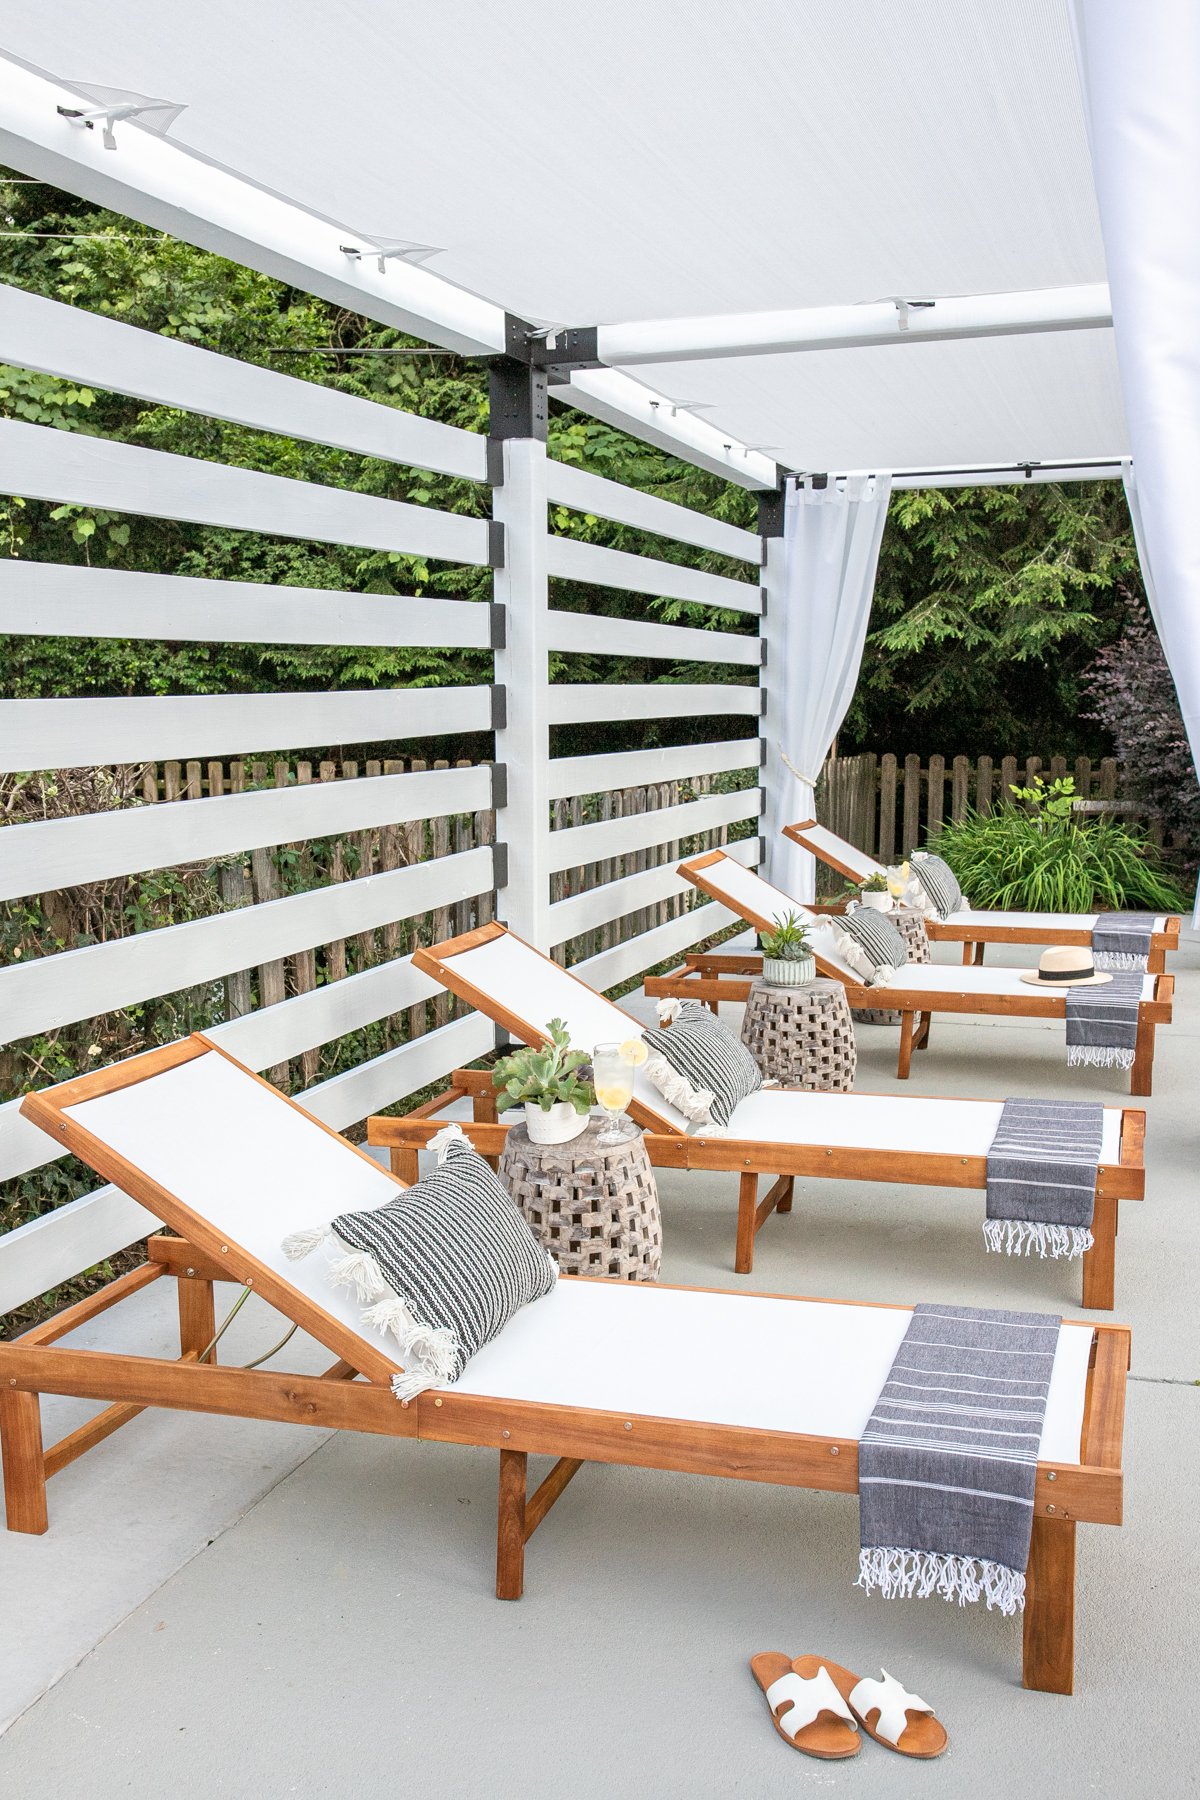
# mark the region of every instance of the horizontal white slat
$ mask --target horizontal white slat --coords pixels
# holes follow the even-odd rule
[[[231,1054],[259,1071],[428,999],[443,991],[440,984],[414,967],[410,956],[404,956],[265,1008],[261,1008],[216,1027],[206,1033]]]
[[[715,717],[740,714],[760,715],[762,690],[756,685],[661,683],[643,684],[607,683],[603,684],[555,683],[549,689],[549,723],[566,724],[588,721],[678,717]]]
[[[759,667],[762,659],[762,642],[758,637],[651,622],[553,610],[547,614],[547,639],[550,650],[620,656],[636,656],[678,661],[702,661],[738,664]]]
[[[549,910],[552,944],[561,943],[579,934],[680,893],[696,893],[690,884],[678,874],[676,864],[672,862],[594,887],[555,903]],[[745,864],[757,863],[759,840],[755,837],[728,846],[728,856]]]
[[[546,546],[547,568],[549,576],[756,614],[762,611],[761,589],[754,583],[736,581],[720,575],[612,549],[569,537],[549,536]]]
[[[332,487],[13,420],[0,420],[0,493],[93,506],[121,513],[199,523],[281,536],[423,555],[458,564],[489,565],[489,521]]]
[[[32,562],[9,558],[0,561],[0,634],[238,643],[490,647],[491,608],[476,602],[357,594],[338,591]]]
[[[0,772],[237,755],[277,749],[378,742],[491,729],[491,690],[483,686],[441,689],[400,688],[356,692],[163,697],[115,699],[0,700]]]
[[[112,1186],[104,1186],[0,1238],[0,1315],[11,1310],[123,1249],[158,1227],[153,1215]],[[479,1014],[472,1014],[317,1086],[298,1097],[303,1105],[333,1128],[342,1130],[493,1048],[495,1028]],[[53,1141],[39,1133],[50,1154],[40,1160],[51,1161],[57,1151]]]
[[[594,887],[556,902],[548,910],[552,944],[560,944],[581,933],[687,890],[690,885],[677,873],[674,861]]]
[[[762,541],[756,534],[562,462],[550,459],[545,467],[548,499],[578,512],[588,513],[680,542],[704,548],[759,566],[762,558]]]
[[[552,871],[587,864],[650,846],[688,838],[703,832],[760,815],[762,808],[762,790],[755,788],[711,796],[678,805],[659,808],[646,813],[552,831],[549,836],[548,863]]]
[[[720,903],[708,902],[677,918],[573,966],[574,972],[597,990],[607,990],[678,955],[736,921],[736,916]]]
[[[305,1106],[326,1123],[340,1130],[399,1100],[492,1050],[496,1041],[495,1025],[481,1013],[471,1013],[429,1034],[334,1077],[300,1097]]]
[[[756,736],[699,745],[689,745],[551,759],[549,766],[549,792],[551,798],[603,792],[629,786],[688,779],[736,769],[757,768],[760,763],[760,739]]]
[[[402,957],[372,969],[211,1028],[206,1035],[258,1072],[441,992],[440,984],[413,968],[410,957]],[[62,1154],[53,1140],[20,1114],[18,1099],[0,1106],[0,1181],[26,1174]]]
[[[38,1297],[122,1250],[157,1229],[160,1223],[138,1203],[114,1187],[105,1186],[34,1220],[0,1237],[0,1316]],[[46,1138],[47,1147],[53,1155],[54,1145]]]
[[[278,434],[477,481],[486,480],[486,441],[481,435],[197,347],[11,287],[0,287],[0,361],[66,378],[74,382]]]
[[[231,853],[449,814],[474,812],[491,805],[491,770],[484,766],[378,776],[258,790],[224,797],[135,806],[122,810],[6,827],[0,845],[0,901],[146,870],[215,859]]]
[[[213,981],[224,975],[473,897],[492,888],[493,850],[479,848],[210,917],[18,963],[0,969],[0,1041],[12,1042],[77,1021],[95,1018],[152,997]]]

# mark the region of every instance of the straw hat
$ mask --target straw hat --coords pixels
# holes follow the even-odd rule
[[[1047,988],[1102,984],[1111,981],[1110,973],[1095,971],[1090,947],[1051,947],[1042,953],[1037,970],[1023,971],[1021,978],[1024,983]]]

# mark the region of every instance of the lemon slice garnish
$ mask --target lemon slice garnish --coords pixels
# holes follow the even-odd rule
[[[648,1048],[642,1040],[630,1038],[620,1045],[621,1055],[637,1066],[644,1064],[648,1057]]]

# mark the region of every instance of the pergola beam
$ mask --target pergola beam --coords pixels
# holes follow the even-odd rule
[[[5,96],[0,128],[0,162],[157,229],[394,328],[467,355],[495,356],[508,350],[505,310],[417,264],[374,254],[349,254],[343,246],[371,244],[362,235],[321,217],[129,119],[120,126],[115,152],[105,148],[100,133],[81,129],[57,109],[79,107],[74,88],[2,56]],[[749,487],[774,486],[774,463],[632,379],[598,371],[581,375],[579,388],[556,387],[555,397],[723,477]]]
[[[596,361],[608,368],[683,361],[1110,327],[1112,319],[1107,283],[995,294],[939,297],[896,297],[860,304],[619,323],[560,334],[568,341],[594,342]],[[546,355],[553,360],[555,343],[549,342]]]

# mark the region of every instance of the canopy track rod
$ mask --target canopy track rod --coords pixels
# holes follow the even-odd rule
[[[986,295],[932,297],[896,296],[859,304],[631,322],[575,328],[546,328],[533,346],[534,360],[545,366],[560,364],[617,366],[1012,335],[1111,327],[1112,317],[1107,282]]]

